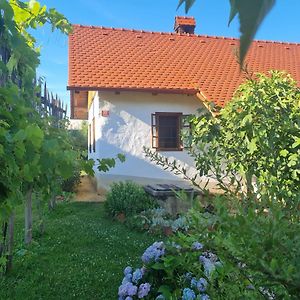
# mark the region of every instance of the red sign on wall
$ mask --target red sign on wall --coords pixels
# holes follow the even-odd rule
[[[108,117],[109,115],[109,110],[102,110],[101,113],[102,117]]]

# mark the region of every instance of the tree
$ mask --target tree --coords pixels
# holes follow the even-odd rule
[[[192,180],[196,184],[203,176],[217,180],[219,187],[225,192],[231,195],[238,195],[242,199],[257,201],[272,201],[283,202],[287,208],[297,208],[300,196],[300,92],[295,81],[287,74],[277,71],[270,71],[268,75],[256,74],[256,78],[250,79],[239,87],[231,101],[214,117],[208,112],[202,112],[197,116],[190,118],[191,134],[183,136],[190,155],[194,158],[198,172]],[[165,165],[170,169],[187,176],[185,169],[180,168],[175,162],[168,162],[158,155],[147,150],[147,154],[160,165]]]
[[[0,112],[0,188],[0,220],[3,230],[0,241],[0,252],[1,268],[3,264],[3,258],[9,257],[7,268],[11,267],[11,259],[13,235],[13,207],[23,199],[23,194],[27,195],[26,231],[29,242],[31,231],[31,197],[32,191],[39,179],[44,178],[42,157],[45,152],[44,146],[48,136],[47,131],[50,125],[50,120],[42,120],[36,109],[39,104],[37,96],[37,90],[35,84],[35,71],[39,61],[39,55],[35,45],[35,39],[28,33],[29,28],[34,29],[47,23],[51,24],[53,30],[57,28],[65,33],[69,32],[71,27],[66,18],[53,9],[48,10],[37,1],[24,2],[16,0],[6,1],[0,1],[0,52],[1,56],[0,67],[0,97],[1,101]]]
[[[208,245],[218,256],[224,267],[212,277],[219,282],[211,287],[210,296],[215,299],[227,299],[234,295],[238,298],[257,299],[270,299],[273,294],[273,299],[298,299],[300,291],[299,283],[300,277],[299,269],[300,257],[300,214],[299,210],[300,194],[300,91],[293,79],[283,72],[271,71],[266,75],[260,74],[241,85],[230,102],[213,118],[209,112],[191,118],[191,136],[185,136],[186,143],[190,146],[189,154],[194,158],[198,172],[196,180],[204,176],[216,179],[224,194],[208,202],[214,207],[213,214],[208,214],[204,208],[196,208],[192,213],[194,232],[189,234]],[[171,170],[185,175],[185,171],[176,162],[167,162],[157,154],[147,151],[148,155],[159,164]],[[248,298],[251,293],[253,298]]]

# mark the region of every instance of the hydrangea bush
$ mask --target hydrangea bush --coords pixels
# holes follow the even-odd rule
[[[216,299],[220,300],[227,299],[284,299],[273,296],[278,292],[273,286],[263,285],[254,281],[255,274],[251,273],[247,265],[242,263],[236,258],[236,262],[234,265],[222,252],[220,256],[215,254],[210,247],[211,243],[208,237],[205,244],[200,242],[195,238],[200,235],[178,233],[167,242],[155,242],[145,250],[141,257],[142,266],[134,270],[130,265],[124,269],[124,277],[118,291],[119,300],[149,299],[162,300],[203,300]],[[286,299],[295,299],[293,298],[283,298]]]
[[[124,269],[124,277],[118,291],[119,300],[146,299],[154,299],[158,300],[169,299],[181,299],[185,300],[200,299],[209,299],[210,280],[214,280],[213,275],[218,268],[222,268],[222,265],[217,256],[206,249],[203,244],[190,238],[186,239],[180,239],[180,245],[177,240],[166,243],[161,241],[154,243],[146,249],[141,258],[143,266],[134,270],[129,266]]]

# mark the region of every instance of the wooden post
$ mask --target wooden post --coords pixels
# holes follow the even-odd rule
[[[5,251],[6,245],[7,232],[8,224],[7,222],[3,222],[2,225],[2,234],[0,242],[0,257],[4,255]]]
[[[15,213],[13,212],[10,217],[9,219],[8,226],[8,240],[7,251],[8,249],[6,268],[6,273],[7,273],[12,270],[13,257],[13,253],[14,235],[14,227]]]
[[[190,194],[190,207],[188,208],[193,208],[194,200],[195,193],[194,188]]]
[[[51,94],[51,100],[50,101],[51,105],[50,108],[51,106],[51,111],[50,116],[54,116],[55,112],[54,103],[54,99],[52,91]]]
[[[51,115],[51,108],[50,95],[48,90],[47,93],[47,112],[50,117]]]
[[[54,210],[56,206],[56,197],[54,193],[51,195],[51,197],[49,201],[48,206],[49,210]]]
[[[45,81],[44,88],[44,93],[43,94],[45,99],[47,99],[47,88],[46,83]]]
[[[32,188],[30,188],[27,193],[26,195],[25,206],[25,232],[24,241],[26,245],[30,244],[32,240]]]
[[[36,201],[38,214],[39,222],[39,230],[41,235],[43,235],[45,230],[45,226],[44,225],[42,208],[41,194],[42,193],[38,192],[36,194]]]

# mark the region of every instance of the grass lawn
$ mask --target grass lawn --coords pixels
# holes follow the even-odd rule
[[[149,235],[128,230],[125,226],[104,218],[103,203],[64,203],[59,205],[55,211],[47,214],[45,218],[46,230],[44,235],[40,237],[34,232],[35,240],[32,246],[26,251],[22,245],[23,233],[23,224],[22,209],[16,214],[16,247],[17,253],[15,257],[13,270],[7,277],[0,277],[0,299],[101,299],[106,300],[117,299],[117,290],[122,277],[123,268],[128,265],[137,266],[141,264],[140,257],[145,249],[156,239]]]

